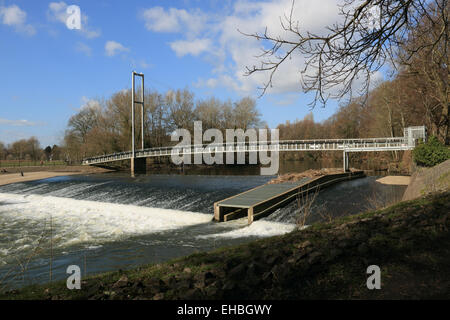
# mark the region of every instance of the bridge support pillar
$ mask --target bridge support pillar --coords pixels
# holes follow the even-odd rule
[[[146,173],[146,158],[131,158],[131,173],[132,175],[136,173]]]
[[[344,172],[348,172],[349,170],[349,163],[348,154],[345,150],[343,153],[343,168]]]
[[[249,207],[251,208],[248,208],[248,225],[251,225],[253,223],[254,219],[254,211],[253,207]]]

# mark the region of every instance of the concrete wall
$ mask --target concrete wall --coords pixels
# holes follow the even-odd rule
[[[411,177],[411,181],[406,190],[403,196],[403,201],[415,199],[430,193],[446,190],[450,190],[450,159],[442,163],[431,168],[422,168],[418,167]]]

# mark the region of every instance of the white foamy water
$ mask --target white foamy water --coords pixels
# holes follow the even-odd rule
[[[14,235],[12,240],[17,241],[26,238],[28,232],[24,226],[33,227],[37,231],[49,228],[50,216],[52,220],[53,232],[58,246],[66,246],[85,242],[104,243],[131,236],[147,234],[175,229],[210,222],[212,217],[206,214],[176,210],[142,207],[131,205],[117,204],[102,202],[80,200],[50,196],[0,193],[0,202],[4,202],[0,209],[0,220],[4,233],[11,237],[11,232],[18,224],[22,225],[21,234]]]
[[[259,220],[261,221],[256,221],[249,225],[233,230],[227,232],[219,233],[208,235],[201,235],[197,237],[201,239],[214,238],[230,238],[255,237],[269,237],[278,235],[282,235],[290,232],[294,230],[295,225],[291,224],[276,222],[267,221]],[[247,223],[247,219],[244,219],[242,223]]]

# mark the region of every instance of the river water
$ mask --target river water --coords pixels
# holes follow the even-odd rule
[[[79,265],[84,275],[127,268],[144,264],[160,262],[190,254],[289,232],[294,230],[298,203],[294,202],[249,226],[245,219],[222,223],[212,223],[214,202],[265,183],[275,177],[255,175],[260,169],[226,169],[225,174],[207,169],[203,172],[195,171],[178,174],[157,174],[137,175],[134,179],[125,173],[114,173],[60,177],[8,185],[0,187],[0,290],[5,284],[12,288],[26,284],[48,282],[51,268],[53,280],[67,278],[66,269],[68,265]],[[338,184],[321,191],[314,201],[312,215],[307,219],[308,224],[322,219],[323,212],[335,216],[353,214],[369,209],[374,205],[374,199],[383,204],[400,199],[406,187],[382,185],[376,182],[376,175]]]

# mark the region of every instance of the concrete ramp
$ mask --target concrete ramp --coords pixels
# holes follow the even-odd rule
[[[249,225],[255,220],[266,216],[281,207],[296,199],[296,197],[311,192],[316,192],[332,184],[342,181],[363,177],[364,175],[363,171],[350,172],[338,174],[331,174],[314,178],[303,178],[297,182],[293,182],[276,184],[266,184],[249,190],[218,202],[214,203],[214,221],[223,222],[247,216]]]

